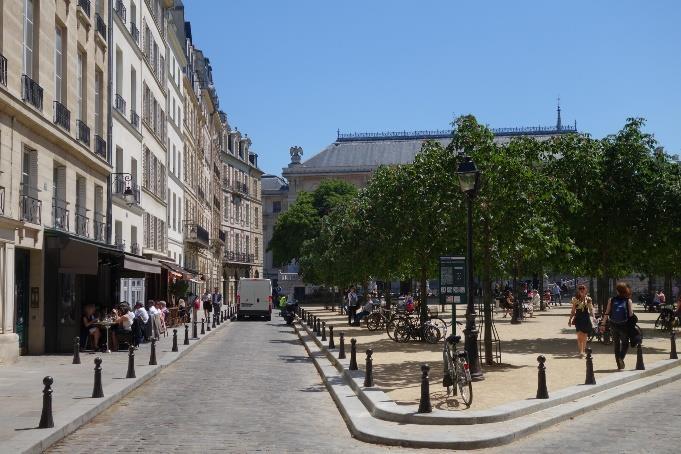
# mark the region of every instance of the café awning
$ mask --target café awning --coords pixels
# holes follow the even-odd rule
[[[124,257],[123,268],[127,270],[135,271],[152,274],[161,274],[161,268],[158,262],[156,262],[126,253]]]
[[[158,264],[159,263],[162,267],[167,269],[169,273],[173,274],[176,277],[180,278],[184,278],[187,276],[187,272],[181,267],[176,263],[163,260],[159,260]]]

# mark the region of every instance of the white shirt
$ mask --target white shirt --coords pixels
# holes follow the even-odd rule
[[[148,311],[150,316],[152,316],[160,314],[160,311],[154,306],[150,306],[149,311]]]
[[[144,307],[139,307],[141,308],[136,309],[134,313],[135,318],[140,318],[143,323],[147,323],[149,319],[149,315]]]
[[[132,326],[135,315],[133,312],[129,311],[125,314],[121,316],[125,318],[122,322],[122,328],[126,330],[130,330]]]

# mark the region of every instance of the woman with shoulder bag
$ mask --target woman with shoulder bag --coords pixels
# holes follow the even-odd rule
[[[571,299],[572,309],[568,323],[568,326],[574,325],[577,332],[577,340],[580,359],[584,357],[587,341],[587,337],[593,329],[591,322],[591,318],[594,314],[592,300],[587,294],[586,285],[580,284],[577,288],[576,296]]]
[[[617,296],[609,299],[604,316],[607,322],[608,318],[613,329],[613,338],[614,350],[618,371],[625,368],[624,359],[628,350],[629,344],[629,320],[634,315],[633,310],[633,304],[630,298],[631,291],[628,285],[623,282],[619,282],[616,286]]]

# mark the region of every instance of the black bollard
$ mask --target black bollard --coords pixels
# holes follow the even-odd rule
[[[596,383],[594,372],[592,354],[592,349],[587,347],[586,350],[587,355],[586,356],[586,374],[585,385],[595,385]]]
[[[333,326],[331,325],[329,325],[329,336],[328,349],[335,349],[335,345],[333,333]]]
[[[418,411],[418,413],[431,413],[432,409],[429,390],[429,381],[428,376],[430,368],[428,364],[423,364],[421,367],[422,374],[421,385],[421,396]]]
[[[197,339],[198,337],[198,322],[197,320],[193,320],[192,325],[192,339]]]
[[[345,359],[346,357],[345,351],[344,336],[344,332],[340,332],[339,338],[340,340],[340,345],[339,350],[338,359]]]
[[[94,359],[95,367],[93,392],[92,393],[92,398],[100,398],[104,397],[103,389],[102,384],[102,370],[101,366],[102,360],[99,356]]]
[[[44,387],[43,394],[43,404],[41,416],[38,428],[50,428],[54,427],[54,424],[52,412],[52,391],[51,387],[54,381],[51,376],[46,376],[43,380]]]
[[[373,350],[370,348],[366,350],[365,374],[364,387],[373,387],[373,373],[372,358]]]
[[[212,328],[215,329],[216,327],[216,318],[214,313],[212,316]]]
[[[358,368],[356,358],[356,344],[357,342],[355,338],[351,338],[351,355],[349,367],[349,370],[358,370]]]
[[[538,385],[536,397],[538,399],[548,399],[549,397],[546,380],[546,368],[544,364],[546,359],[543,355],[539,355],[537,359],[539,363],[538,370]]]
[[[183,345],[189,345],[189,328],[187,324],[184,325],[185,330],[184,335],[184,340]]]
[[[214,313],[214,317],[216,321],[216,325],[219,326],[220,324],[220,319],[219,312],[215,311]]]
[[[637,358],[635,370],[645,370],[645,367],[643,358],[642,347],[641,342],[639,342],[637,346]]]
[[[520,321],[521,315],[520,313],[521,309],[521,303],[517,300],[515,300],[513,304],[512,318],[511,319],[510,323],[513,324],[521,324],[521,319]]]
[[[317,336],[321,336],[321,318],[317,318],[316,327],[316,331],[315,331]]]
[[[136,378],[134,364],[134,359],[135,355],[134,350],[134,346],[130,345],[129,348],[128,367],[127,371],[126,378]]]
[[[211,321],[209,317],[206,321],[206,331],[209,332],[211,331]]]
[[[173,352],[178,352],[177,335],[177,329],[173,329],[172,350],[171,348],[172,353]]]
[[[322,335],[321,339],[322,341],[326,341],[326,323],[324,322],[322,322]]]
[[[675,331],[672,330],[670,337],[671,342],[670,359],[678,359],[677,351],[676,346],[676,335]]]
[[[80,347],[80,338],[75,336],[74,341],[74,352],[72,364],[81,364],[79,353]]]
[[[200,333],[201,335],[205,335],[206,331],[205,330],[205,320],[206,319],[202,318],[201,325],[201,331]]]
[[[157,365],[156,352],[156,339],[152,337],[151,342],[150,356],[149,365]]]

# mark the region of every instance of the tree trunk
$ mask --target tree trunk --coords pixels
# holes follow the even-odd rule
[[[491,244],[491,238],[489,224],[485,217],[483,230],[484,240],[483,275],[482,279],[484,292],[483,293],[484,331],[485,364],[490,365],[494,363],[491,320],[492,316],[492,308],[493,298],[491,273],[492,268]]]
[[[420,318],[422,327],[428,319],[427,306],[427,296],[426,292],[427,280],[427,267],[422,267],[420,271],[420,293],[421,299],[420,308]]]
[[[597,278],[597,299],[598,309],[601,314],[603,314],[605,310],[609,296],[609,279],[606,273],[606,275]]]

